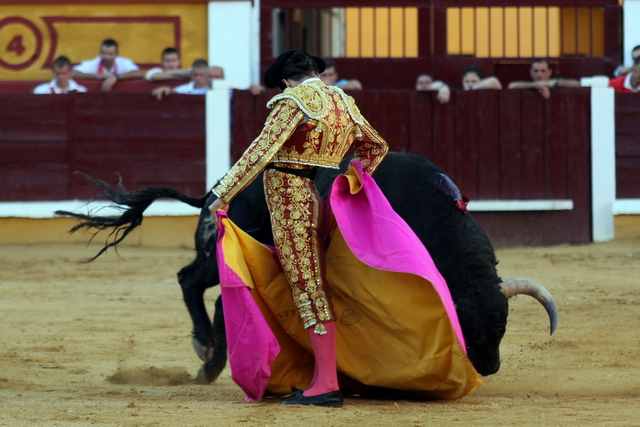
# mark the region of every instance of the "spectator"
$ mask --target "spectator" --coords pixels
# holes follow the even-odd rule
[[[563,87],[579,87],[580,83],[578,80],[557,78],[551,78],[552,72],[550,62],[545,58],[534,58],[531,63],[530,74],[533,81],[514,81],[509,84],[509,89],[535,89],[546,99],[550,99],[550,88],[553,89]]]
[[[117,42],[111,39],[107,39],[102,42],[100,49],[100,55],[94,59],[85,61],[73,68],[72,77],[76,79],[92,79],[103,80],[101,87],[101,91],[106,92],[110,91],[117,81],[143,78],[143,75],[138,66],[130,59],[118,56],[118,46]]]
[[[640,56],[638,56],[634,59],[634,63],[631,68],[631,72],[630,72],[615,79],[610,80],[609,86],[614,88],[616,92],[620,92],[622,93],[627,92],[632,92],[637,93],[640,89]]]
[[[248,88],[248,89],[252,94],[257,96],[258,95],[262,94],[266,89],[265,87],[259,84],[252,83]]]
[[[615,77],[619,77],[623,75],[626,75],[631,72],[633,66],[628,66],[620,65],[615,69],[614,74]],[[635,59],[639,57],[640,57],[640,45],[638,45],[633,48],[631,54],[632,60],[635,64]]]
[[[330,60],[325,60],[326,66],[325,71],[320,74],[320,78],[326,85],[331,86],[338,87],[344,90],[361,90],[363,89],[362,85],[360,81],[355,79],[349,80],[344,79],[338,80],[339,76],[334,62]]]
[[[496,77],[483,78],[483,70],[477,66],[472,65],[468,67],[463,71],[462,80],[464,90],[496,89],[498,90],[502,89],[502,85]]]
[[[216,79],[225,79],[224,72],[223,68],[218,66],[212,66],[209,71],[210,73],[211,80]]]
[[[423,73],[418,76],[416,83],[416,91],[436,91],[438,92],[437,96],[438,100],[442,105],[448,102],[450,98],[450,88],[444,82],[440,81],[434,81],[432,75],[428,73]]]
[[[175,48],[169,47],[162,51],[162,66],[153,68],[147,71],[146,78],[149,81],[156,81],[154,82],[181,79],[189,79],[191,75],[191,69],[181,69],[181,60],[179,52]]]
[[[34,94],[64,94],[75,91],[76,92],[87,92],[86,87],[77,84],[71,77],[72,69],[72,65],[69,59],[63,55],[54,60],[52,67],[52,71],[54,79],[51,82],[42,84],[38,86],[34,89]]]
[[[192,65],[191,70],[191,82],[186,84],[181,85],[174,88],[169,86],[161,86],[153,90],[151,94],[159,100],[162,100],[162,98],[171,94],[190,94],[194,95],[201,94],[205,94],[211,87],[211,83],[214,78],[223,78],[224,74],[222,68],[218,67],[209,67],[207,61],[203,59],[196,59]]]

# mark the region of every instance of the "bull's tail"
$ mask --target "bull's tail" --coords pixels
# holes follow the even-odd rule
[[[77,218],[79,223],[70,230],[70,234],[82,229],[90,230],[92,235],[91,240],[102,230],[111,230],[104,247],[93,257],[85,261],[87,262],[93,261],[111,247],[116,247],[132,231],[142,223],[144,211],[158,198],[168,198],[178,200],[197,208],[203,208],[209,195],[207,194],[200,198],[194,198],[186,195],[170,187],[149,187],[129,194],[120,180],[118,187],[119,191],[103,181],[95,179],[86,174],[81,174],[88,180],[99,186],[103,190],[102,194],[96,196],[94,200],[105,198],[114,203],[114,207],[125,210],[119,217],[108,217],[93,215],[78,214],[66,211],[56,211],[54,215]]]

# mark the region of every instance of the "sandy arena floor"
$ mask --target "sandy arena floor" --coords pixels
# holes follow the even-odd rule
[[[554,295],[559,308],[559,327],[554,337],[548,335],[548,320],[542,306],[526,296],[511,301],[507,333],[502,343],[502,367],[499,373],[486,378],[485,385],[473,394],[457,401],[392,401],[349,398],[342,409],[283,407],[274,399],[245,404],[241,390],[231,381],[228,369],[214,385],[193,384],[200,363],[191,347],[191,323],[181,298],[176,272],[194,258],[193,250],[122,246],[119,259],[113,252],[91,264],[76,263],[99,248],[80,244],[0,245],[0,311],[2,318],[0,341],[0,426],[393,426],[640,426],[640,231],[606,243],[544,248],[520,248],[498,251],[500,274],[503,278],[524,277],[540,282]],[[218,291],[212,290],[206,295],[211,311]]]

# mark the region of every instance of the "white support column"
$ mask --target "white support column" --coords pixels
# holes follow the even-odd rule
[[[640,18],[640,0],[625,0],[623,6],[623,55],[625,65],[632,65],[631,50],[635,46],[640,45],[640,26],[638,26],[638,21]]]
[[[615,96],[613,88],[598,86],[591,86],[591,168],[592,190],[592,237],[594,242],[606,241],[614,239],[614,217],[613,207],[616,195],[615,141]]]
[[[208,59],[210,64],[220,66],[224,69],[225,77],[230,86],[246,89],[252,82],[252,73],[254,68],[255,44],[255,17],[251,1],[217,1],[208,3]]]
[[[250,61],[251,69],[250,73],[251,83],[260,84],[262,80],[262,77],[260,71],[260,0],[254,0],[251,15],[251,21],[250,25],[251,27],[250,42],[251,48]]]
[[[206,133],[206,190],[210,190],[213,186],[229,169],[231,165],[231,134],[230,130],[231,122],[231,105],[230,101],[229,90],[223,89],[215,89],[207,91],[206,96],[206,115],[205,119]]]

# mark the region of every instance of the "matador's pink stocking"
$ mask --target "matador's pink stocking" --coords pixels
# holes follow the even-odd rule
[[[314,376],[309,386],[304,392],[304,396],[313,396],[338,390],[339,389],[337,377],[336,356],[336,334],[335,321],[331,321],[323,324],[326,329],[327,333],[322,335],[314,334],[314,328],[309,328],[310,335],[314,351],[315,359],[315,365]]]

